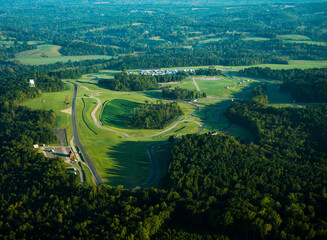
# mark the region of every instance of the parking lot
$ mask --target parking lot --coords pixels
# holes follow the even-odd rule
[[[65,162],[70,162],[69,153],[71,151],[72,151],[71,147],[57,146],[49,146],[47,147],[41,147],[41,151],[45,154],[45,156],[50,158],[59,157],[63,158]]]

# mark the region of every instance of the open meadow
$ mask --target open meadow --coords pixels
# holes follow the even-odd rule
[[[59,53],[60,46],[42,42],[40,43],[35,41],[33,42],[29,42],[29,44],[37,45],[37,49],[31,50],[26,51],[18,53],[13,60],[17,60],[24,64],[29,65],[34,65],[49,64],[59,62],[78,61],[91,59],[111,59],[112,57],[111,56],[97,55],[72,56],[64,56]]]

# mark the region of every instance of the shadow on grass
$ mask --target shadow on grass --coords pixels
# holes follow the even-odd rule
[[[156,90],[148,90],[150,91],[145,91],[139,92],[145,95],[147,97],[151,98],[155,98],[159,99],[162,98],[162,93],[160,89],[160,91]]]
[[[152,165],[150,161],[156,161],[155,157],[149,158],[149,155],[147,151],[147,147],[154,143],[149,141],[141,142],[125,141],[109,149],[107,153],[109,157],[113,160],[112,168],[106,168],[105,173],[108,177],[102,178],[105,184],[108,184],[112,186],[122,185],[125,187],[132,187],[142,185],[146,183],[149,179],[152,173],[156,175],[157,173],[157,168],[156,164]]]

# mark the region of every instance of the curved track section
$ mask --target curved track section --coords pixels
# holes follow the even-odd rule
[[[117,130],[102,126],[97,119],[95,115],[98,110],[101,106],[102,103],[100,99],[95,97],[95,96],[90,94],[90,97],[96,99],[98,103],[96,107],[94,109],[91,114],[93,122],[94,121],[96,125],[96,126],[104,130],[110,131],[122,134],[123,135],[128,138],[136,139],[140,139],[151,138],[162,134],[169,131],[174,128],[181,123],[186,121],[195,123],[196,124],[200,126],[201,128],[200,132],[203,131],[205,126],[199,122],[192,120],[187,120],[187,117],[184,118],[180,120],[168,128],[158,133],[151,135],[143,137],[133,137],[128,134],[128,133],[121,131]],[[185,103],[196,107],[196,111],[199,111],[199,107],[194,104],[188,103]],[[194,113],[190,114],[193,116]]]

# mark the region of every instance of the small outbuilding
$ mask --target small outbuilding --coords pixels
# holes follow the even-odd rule
[[[34,79],[29,79],[29,86],[31,87],[35,87],[35,83]]]

